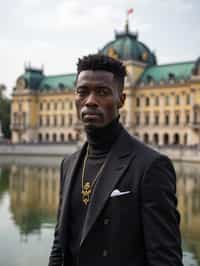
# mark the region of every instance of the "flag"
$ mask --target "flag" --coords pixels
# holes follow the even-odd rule
[[[127,15],[131,15],[129,14],[133,13],[134,9],[132,8],[131,8],[127,10]]]

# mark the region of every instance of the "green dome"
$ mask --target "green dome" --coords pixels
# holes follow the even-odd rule
[[[116,33],[115,36],[115,40],[110,42],[104,46],[100,53],[107,55],[109,55],[119,59],[123,61],[127,60],[131,60],[138,61],[144,63],[148,65],[155,65],[156,63],[156,58],[155,56],[146,45],[139,41],[138,42],[138,38],[137,34],[130,33],[127,26],[126,31],[121,33]]]

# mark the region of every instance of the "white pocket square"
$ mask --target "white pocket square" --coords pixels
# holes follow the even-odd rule
[[[117,189],[113,190],[113,191],[110,196],[110,197],[114,197],[123,195],[131,193],[131,191],[125,191],[121,192]]]

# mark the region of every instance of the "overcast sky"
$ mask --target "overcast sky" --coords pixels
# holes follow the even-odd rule
[[[199,30],[200,24],[200,0],[107,0],[41,0],[1,0],[0,17],[0,83],[4,83],[10,90],[14,85],[17,77],[24,72],[24,63],[30,62],[33,67],[39,67],[44,66],[45,74],[49,75],[75,72],[77,58],[89,53],[95,52],[102,48],[106,43],[114,39],[114,30],[121,31],[124,29],[126,9],[134,8],[134,12],[129,19],[131,31],[138,31],[140,40],[156,53],[159,64],[182,61],[195,60],[200,56],[200,34]]]

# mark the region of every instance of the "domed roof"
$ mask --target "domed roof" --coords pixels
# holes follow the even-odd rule
[[[151,52],[149,48],[144,44],[142,42],[138,41],[138,35],[133,33],[129,32],[128,25],[127,23],[125,32],[119,33],[115,33],[115,40],[112,41],[105,45],[101,51],[100,49],[100,53],[114,57],[119,59],[123,61],[127,60],[131,60],[138,61],[144,63],[148,65],[155,65],[156,63],[156,58],[155,54]]]

